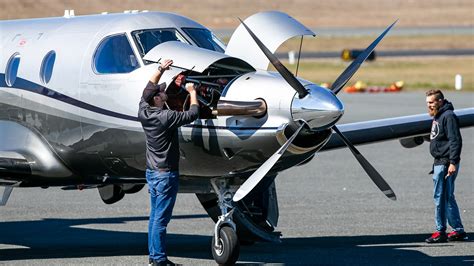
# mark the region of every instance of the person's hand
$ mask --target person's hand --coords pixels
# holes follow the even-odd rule
[[[447,178],[448,176],[452,176],[456,171],[456,166],[454,164],[450,164],[448,168],[448,172],[446,176],[444,177]]]
[[[173,61],[169,59],[167,59],[163,61],[160,65],[158,69],[161,72],[165,72],[163,71],[168,70],[173,63]]]
[[[195,92],[195,87],[193,83],[186,83],[185,87],[187,91],[191,94],[191,93],[195,93],[196,91]]]
[[[188,92],[189,92],[190,98],[190,105],[199,105],[199,103],[197,99],[197,94],[196,90],[195,86],[196,87],[194,83],[186,83],[185,87]]]

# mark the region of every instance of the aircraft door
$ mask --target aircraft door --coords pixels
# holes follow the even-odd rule
[[[83,140],[81,144],[81,154],[86,160],[98,162],[93,173],[101,172],[113,176],[137,175],[135,171],[140,164],[133,158],[137,154],[143,152],[142,133],[136,118],[137,109],[142,89],[147,79],[138,77],[142,70],[134,49],[127,34],[122,33],[97,37],[91,41],[86,53],[81,67],[80,90],[80,100],[83,106],[81,110]]]
[[[132,73],[140,67],[138,60],[126,34],[125,33],[108,36],[99,40],[95,40],[91,43],[82,65],[81,78],[81,101],[91,105],[88,111],[92,112],[86,116],[92,119],[105,120],[103,118],[99,119],[97,115],[100,114],[120,118],[120,114],[132,114],[132,109],[125,100],[131,95],[126,90],[132,85],[128,83]]]

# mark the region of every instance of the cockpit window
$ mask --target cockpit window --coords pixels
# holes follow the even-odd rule
[[[95,53],[94,58],[94,66],[97,73],[105,74],[122,73],[127,73],[131,72],[139,67],[138,62],[132,49],[128,39],[125,34],[120,34],[107,37],[100,43]]]
[[[186,32],[199,47],[223,53],[225,51],[225,47],[224,43],[220,40],[210,31],[206,29],[200,28],[182,28],[183,31]]]
[[[187,43],[185,39],[178,33],[176,29],[150,29],[146,30],[142,30],[134,31],[131,33],[140,53],[141,57],[145,56],[152,48],[164,42],[171,41],[178,41],[182,42]]]

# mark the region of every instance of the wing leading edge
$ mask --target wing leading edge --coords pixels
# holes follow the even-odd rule
[[[344,134],[354,145],[361,144],[367,144],[394,139],[401,139],[420,136],[425,136],[430,135],[432,119],[428,114],[407,116],[376,120],[338,125],[338,127]],[[474,127],[474,108],[457,109],[455,112],[459,119],[460,128],[470,127]],[[330,141],[321,150],[329,150],[346,147],[342,140],[338,137],[331,137]]]

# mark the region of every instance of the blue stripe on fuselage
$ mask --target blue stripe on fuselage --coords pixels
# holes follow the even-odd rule
[[[122,119],[134,121],[138,121],[137,117],[127,115],[115,112],[98,107],[81,101],[60,93],[30,81],[21,78],[17,78],[14,85],[12,88],[24,90],[32,92],[64,102],[72,105],[78,107],[97,113]],[[5,74],[0,73],[0,87],[8,87],[5,81]]]
[[[133,121],[138,121],[137,117],[127,115],[104,109],[81,101],[60,93],[36,83],[21,78],[17,78],[14,85],[13,89],[19,89],[28,91],[61,101],[86,110],[105,115],[117,118]],[[198,125],[193,125],[191,124],[184,127],[201,128],[217,129],[238,130],[259,130],[257,129],[276,130],[278,127],[230,127],[226,126]],[[0,72],[0,87],[8,87],[5,81],[5,74]]]

